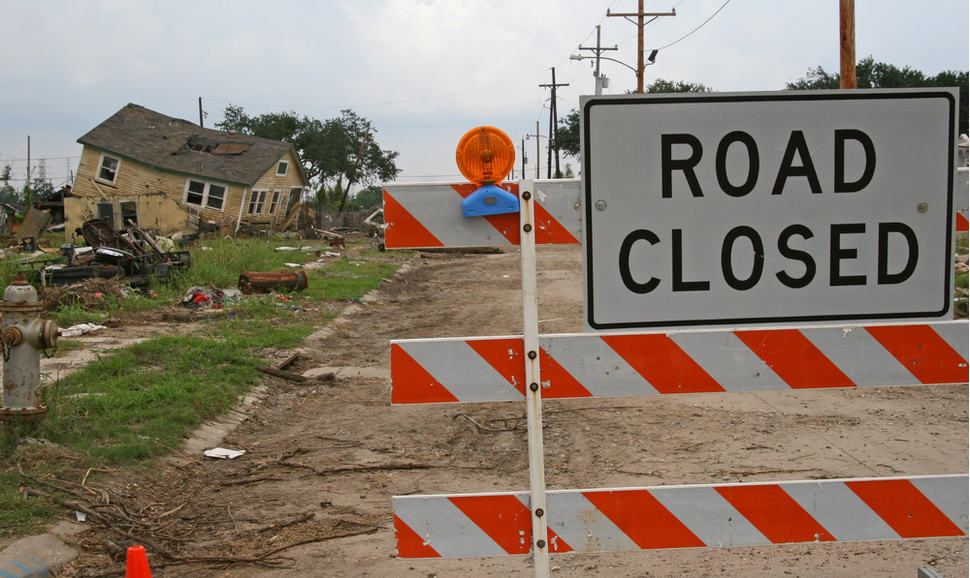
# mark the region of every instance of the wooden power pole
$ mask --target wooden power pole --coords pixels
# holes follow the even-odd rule
[[[857,89],[856,63],[855,56],[855,33],[854,0],[840,0],[840,89]]]
[[[601,27],[597,24],[596,29],[597,40],[596,47],[584,47],[580,45],[577,49],[590,51],[595,54],[595,67],[594,71],[595,87],[595,95],[601,95],[605,78],[601,75],[600,68],[600,64],[601,54],[606,51],[613,51],[618,50],[618,46],[610,47],[601,47]]]
[[[643,94],[644,88],[644,69],[645,65],[644,60],[644,26],[663,16],[676,16],[676,12],[673,8],[670,13],[644,13],[644,0],[638,0],[638,13],[611,13],[608,9],[606,17],[623,17],[632,22],[631,17],[637,17],[636,23],[638,27],[638,53],[636,74],[637,76],[637,93]],[[645,17],[651,17],[650,20],[645,20]]]
[[[560,161],[558,137],[557,99],[556,92],[557,87],[564,86],[568,86],[568,84],[557,84],[555,77],[555,68],[552,68],[552,84],[541,84],[540,87],[551,87],[550,121],[549,138],[550,145],[549,150],[549,158],[547,171],[548,175],[547,178],[553,178],[552,171],[552,156],[553,148],[555,151],[555,178],[559,178],[560,170]]]

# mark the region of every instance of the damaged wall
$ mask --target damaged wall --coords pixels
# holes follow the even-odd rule
[[[119,195],[102,198],[78,197],[64,199],[64,207],[66,220],[65,233],[65,242],[70,242],[76,230],[87,220],[101,218],[111,223],[112,227],[119,231],[126,227],[122,220],[134,210],[137,217],[135,221],[141,228],[154,231],[163,236],[168,236],[173,233],[194,231],[194,226],[188,227],[186,223],[187,215],[177,203],[162,193],[152,193],[140,195]]]
[[[255,183],[250,191],[245,195],[240,218],[244,224],[257,225],[265,225],[258,228],[277,230],[286,219],[288,210],[301,200],[303,190],[306,185],[299,167],[299,158],[292,148],[282,157],[272,169],[268,171]],[[286,163],[286,171],[280,174],[280,163]],[[237,211],[241,208],[236,204]]]
[[[65,238],[69,241],[73,231],[87,219],[98,218],[111,222],[114,229],[123,229],[125,215],[130,215],[137,201],[137,222],[144,228],[157,230],[164,235],[174,232],[196,233],[199,227],[211,229],[221,228],[221,234],[234,234],[240,222],[267,230],[274,229],[285,220],[287,208],[298,201],[306,184],[299,166],[299,159],[292,148],[260,178],[253,188],[188,175],[163,171],[111,153],[103,153],[118,160],[115,180],[111,182],[97,176],[103,156],[98,148],[84,146],[71,201],[65,201]],[[221,209],[187,204],[185,199],[190,179],[226,187]]]
[[[196,177],[162,171],[116,155],[108,154],[119,159],[114,184],[95,178],[102,156],[101,150],[86,146],[83,150],[73,192],[76,198],[65,200],[65,237],[68,242],[75,229],[91,218],[100,218],[110,222],[116,230],[123,229],[124,209],[130,214],[131,206],[124,202],[137,203],[137,223],[143,228],[155,230],[164,236],[174,232],[196,233],[198,218],[189,218],[188,206],[182,203],[190,179],[203,180]],[[226,225],[230,234],[235,230],[235,216],[238,212],[245,188],[239,185],[219,184],[227,187],[222,210],[213,210],[192,206],[195,215],[201,214],[202,223],[212,225]]]

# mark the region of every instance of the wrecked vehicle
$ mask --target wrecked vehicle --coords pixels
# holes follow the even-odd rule
[[[73,242],[62,246],[61,251],[68,259],[69,263],[47,265],[42,270],[43,282],[47,285],[67,285],[93,278],[110,278],[122,276],[130,286],[145,286],[153,279],[165,282],[169,273],[180,268],[188,268],[191,263],[190,253],[186,251],[164,252],[152,236],[129,221],[128,234],[120,234],[106,221],[99,219],[87,220],[76,232],[87,242],[88,247],[77,247]]]

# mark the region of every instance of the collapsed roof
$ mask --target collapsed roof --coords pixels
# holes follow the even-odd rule
[[[79,139],[78,142],[161,170],[197,176],[251,187],[294,146],[286,142],[204,128],[188,121],[167,116],[138,105],[130,103]]]

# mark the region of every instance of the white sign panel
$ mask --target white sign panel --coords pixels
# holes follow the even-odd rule
[[[893,91],[840,91],[591,97],[582,99],[585,324],[588,331],[615,330],[630,328],[949,318],[952,298],[952,264],[957,93],[949,89]]]

